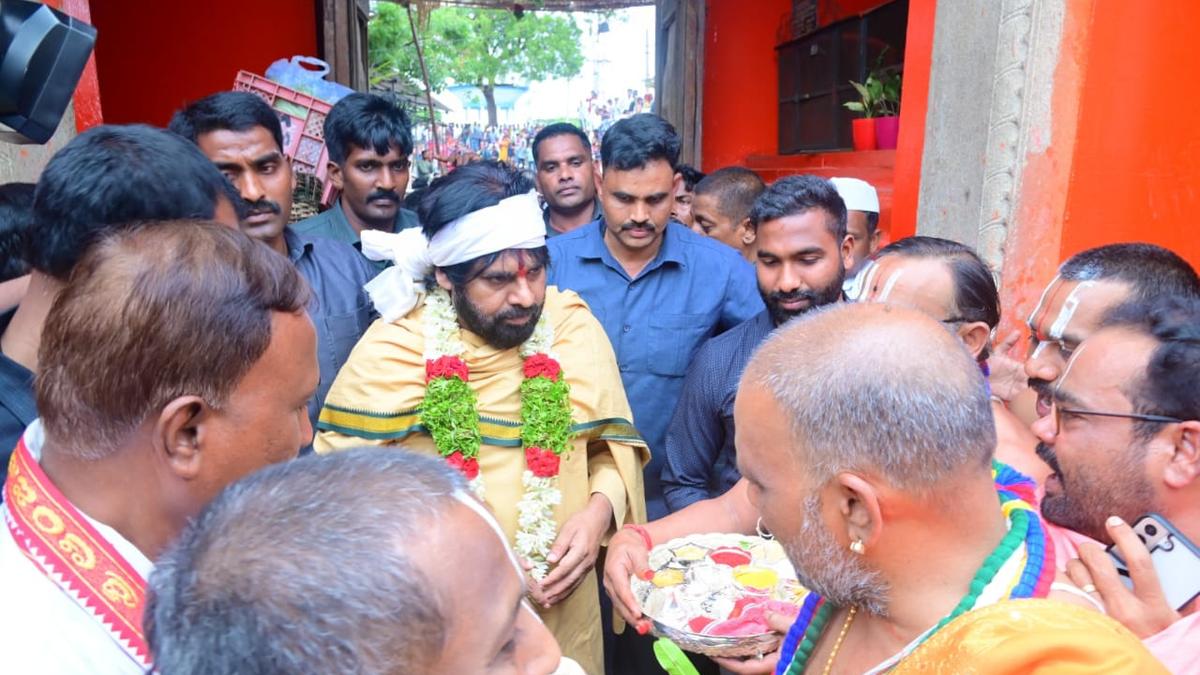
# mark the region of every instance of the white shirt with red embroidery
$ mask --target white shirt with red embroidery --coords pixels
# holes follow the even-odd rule
[[[76,675],[80,674],[113,675],[140,675],[145,672],[119,645],[100,623],[62,590],[22,552],[7,526],[0,522],[0,672],[14,674]],[[147,578],[153,566],[152,562],[115,530],[91,518],[86,519],[143,578]],[[35,459],[40,460],[43,437],[40,421],[34,421],[25,432],[24,439],[27,447]],[[0,507],[0,514],[7,518],[7,506]]]

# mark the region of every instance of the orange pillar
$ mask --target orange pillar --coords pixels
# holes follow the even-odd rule
[[[1087,51],[1087,68],[1082,90],[1060,252],[1063,257],[1100,244],[1122,241],[1145,241],[1165,246],[1184,256],[1195,266],[1200,265],[1200,237],[1195,233],[1200,212],[1200,123],[1196,122],[1195,65],[1195,28],[1200,25],[1200,2],[1135,3],[1100,1],[1093,3]]]
[[[1049,140],[1041,151],[1027,155],[1013,221],[1005,247],[1002,296],[1008,330],[1023,322],[1061,261],[1082,250],[1109,243],[1143,241],[1172,249],[1200,268],[1200,238],[1193,232],[1200,209],[1200,125],[1189,122],[1192,96],[1187,84],[1193,78],[1192,28],[1200,23],[1200,3],[1156,3],[1152,5],[1091,0],[1068,0],[1054,83],[1050,129],[1040,130]]]
[[[902,93],[900,111],[900,130],[896,154],[890,236],[894,240],[915,234],[922,158],[935,24],[936,0],[910,0],[906,39]]]

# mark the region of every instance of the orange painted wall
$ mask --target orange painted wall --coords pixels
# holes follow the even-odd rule
[[[915,234],[922,158],[935,24],[936,0],[910,0],[904,60],[904,69],[900,111],[900,130],[896,152],[891,223],[889,233],[894,240]]]
[[[201,3],[187,0],[90,0],[92,20],[98,31],[96,58],[105,123],[143,122],[165,126],[173,111],[190,101],[213,92],[230,89],[238,69],[262,73],[273,60],[298,54],[317,55],[316,3],[312,0],[207,0]]]
[[[1200,240],[1196,225],[1200,217],[1200,125],[1196,121],[1194,83],[1196,63],[1195,30],[1200,24],[1200,2],[1153,3],[1153,10],[1145,4],[1099,0],[1091,6],[1091,25],[1062,236],[1061,257],[1104,243],[1135,240],[1149,241],[1173,249],[1200,268]]]
[[[702,126],[702,169],[707,172],[725,166],[744,163],[749,154],[775,154],[778,138],[778,62],[775,47],[780,40],[780,30],[790,16],[791,0],[755,0],[754,4],[740,0],[710,0],[706,3]]]

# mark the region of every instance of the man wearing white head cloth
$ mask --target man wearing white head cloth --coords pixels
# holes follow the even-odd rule
[[[862,292],[861,283],[865,275],[858,274],[868,265],[870,257],[880,248],[881,236],[878,227],[880,209],[877,191],[871,184],[861,179],[844,177],[835,177],[830,179],[845,203],[847,211],[847,234],[852,243],[851,253],[854,261],[853,265],[847,269],[843,289],[847,298],[852,301],[857,300]]]
[[[367,287],[382,318],[367,331],[333,384],[320,417],[315,448],[320,454],[368,444],[397,445],[442,457],[465,475],[474,491],[490,506],[527,572],[529,595],[565,653],[592,674],[603,671],[600,611],[593,567],[599,548],[619,526],[645,521],[642,467],[649,459],[645,444],[634,428],[612,349],[603,329],[577,294],[546,285],[548,256],[544,224],[531,181],[494,161],[467,165],[431,185],[419,208],[423,230],[395,234],[364,232],[363,253],[395,261]]]

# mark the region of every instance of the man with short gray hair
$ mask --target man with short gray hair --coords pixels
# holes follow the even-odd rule
[[[149,639],[159,673],[170,675],[209,673],[375,674],[516,672],[524,674],[579,673],[578,666],[563,658],[553,638],[525,600],[524,575],[493,516],[468,492],[465,479],[443,462],[401,450],[364,448],[322,457],[308,457],[264,470],[231,486],[208,507],[161,560],[152,577],[147,616]]]
[[[838,305],[778,330],[756,353],[745,370],[735,406],[739,466],[764,524],[782,543],[803,584],[812,591],[776,658],[787,672],[802,672],[814,664],[836,665],[839,672],[944,670],[954,672],[1026,673],[1036,668],[1076,668],[1101,672],[1163,672],[1132,634],[1088,606],[1078,589],[1057,587],[1055,569],[1045,556],[1046,538],[1032,505],[1017,495],[1030,493],[1033,481],[992,462],[995,431],[982,373],[959,339],[939,322],[914,310],[883,304]],[[861,410],[876,410],[876,424],[861,424]],[[1048,596],[1074,604],[1018,601]],[[855,363],[856,376],[845,377],[846,363]]]

